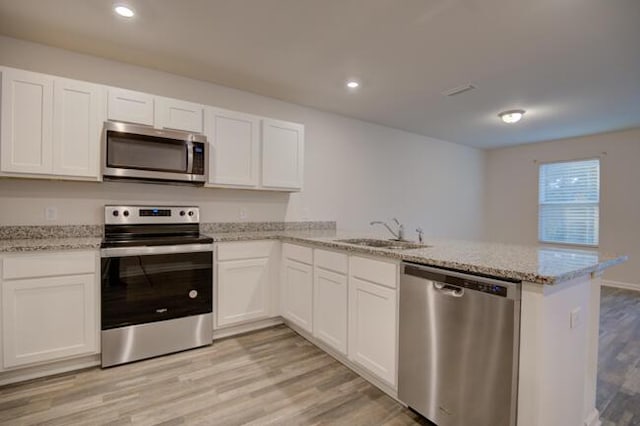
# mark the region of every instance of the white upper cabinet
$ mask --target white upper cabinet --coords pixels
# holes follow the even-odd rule
[[[302,124],[276,120],[146,93],[94,84],[0,66],[2,74],[0,124],[0,175],[33,178],[58,178],[76,180],[100,180],[102,131],[104,120],[152,126],[158,129],[178,130],[206,134],[209,144],[208,186],[280,191],[301,191],[303,182],[304,146],[304,128]]]
[[[99,153],[101,126],[104,116],[103,88],[98,85],[11,69],[3,69],[2,81],[1,166],[1,171],[10,175],[19,174],[99,179]]]
[[[304,125],[271,119],[263,119],[262,124],[262,186],[268,188],[290,190],[298,190],[302,189],[304,156]]]
[[[105,116],[103,88],[97,85],[65,79],[56,79],[54,83],[53,138],[53,173],[59,175],[91,177],[99,177],[99,154],[102,126]]]
[[[213,185],[224,185],[244,187],[256,187],[258,183],[260,129],[260,118],[251,115],[215,108],[208,108],[206,112],[206,122],[205,131],[209,144],[209,183]]]
[[[25,71],[3,68],[2,74],[1,133],[1,172],[8,172],[42,174],[51,173],[52,169],[52,123],[53,101],[53,77]]]
[[[197,133],[203,133],[204,107],[201,105],[169,98],[159,97],[155,97],[155,122],[154,124],[156,128],[180,130]]]
[[[114,88],[108,88],[108,119],[112,121],[118,121],[152,126],[154,123],[154,96],[149,94],[122,89]]]

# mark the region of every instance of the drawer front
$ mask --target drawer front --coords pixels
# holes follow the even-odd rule
[[[269,257],[271,255],[275,241],[251,241],[249,242],[235,242],[219,243],[217,246],[217,260],[220,261],[231,260],[248,259]]]
[[[362,279],[388,287],[393,288],[397,288],[397,282],[398,264],[390,262],[355,256],[352,256],[350,262],[350,275]]]
[[[295,260],[302,263],[311,264],[313,263],[313,249],[308,247],[285,243],[283,247],[282,253],[284,258]]]
[[[108,91],[108,119],[114,121],[121,121],[146,125],[153,125],[154,121],[154,97],[148,94],[121,89],[111,88]]]
[[[92,251],[85,251],[83,252],[57,253],[43,254],[30,254],[7,256],[3,260],[2,276],[4,280],[53,276],[84,274],[92,274],[96,273],[96,259],[97,253]]]
[[[333,271],[344,274],[346,274],[348,269],[348,255],[341,253],[318,249],[314,249],[314,258],[315,266],[328,270]]]

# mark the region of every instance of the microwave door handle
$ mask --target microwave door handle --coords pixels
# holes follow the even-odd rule
[[[193,149],[194,149],[193,145],[193,141],[189,140],[187,142],[187,173],[192,175],[193,171],[193,164],[194,158]]]

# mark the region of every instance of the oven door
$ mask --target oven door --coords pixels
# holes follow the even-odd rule
[[[102,331],[110,329],[202,314],[211,313],[213,304],[213,253],[211,244],[192,244],[188,245],[114,248],[101,249],[101,289],[101,299]]]

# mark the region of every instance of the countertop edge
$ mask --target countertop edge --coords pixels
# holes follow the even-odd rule
[[[504,279],[524,281],[544,285],[553,285],[593,273],[599,273],[608,268],[627,261],[629,256],[619,256],[608,259],[597,264],[558,275],[548,275],[522,272],[508,269],[499,269],[450,260],[433,259],[413,253],[409,250],[402,252],[379,248],[359,246],[321,239],[317,237],[300,235],[287,235],[285,231],[271,231],[273,232],[223,233],[207,233],[215,243],[266,240],[276,240],[304,244],[311,246],[341,250],[352,253],[374,256],[401,261],[415,262],[431,266],[471,273],[488,275]],[[22,253],[42,251],[53,251],[95,249],[100,249],[101,238],[95,237],[77,237],[75,238],[40,239],[9,239],[0,241],[0,255],[4,253]]]
[[[463,272],[489,275],[499,278],[533,283],[543,285],[553,285],[593,273],[597,273],[628,260],[628,256],[618,256],[588,267],[582,268],[559,275],[548,275],[522,272],[506,269],[497,269],[460,262],[426,258],[422,256],[412,255],[411,250],[401,252],[384,249],[352,245],[309,237],[302,236],[284,235],[279,231],[272,234],[234,234],[230,235],[218,234],[207,234],[216,242],[250,241],[264,239],[272,239],[287,242],[301,243],[318,247],[332,248],[354,253],[383,257],[401,261],[415,262],[431,266],[454,270]]]

